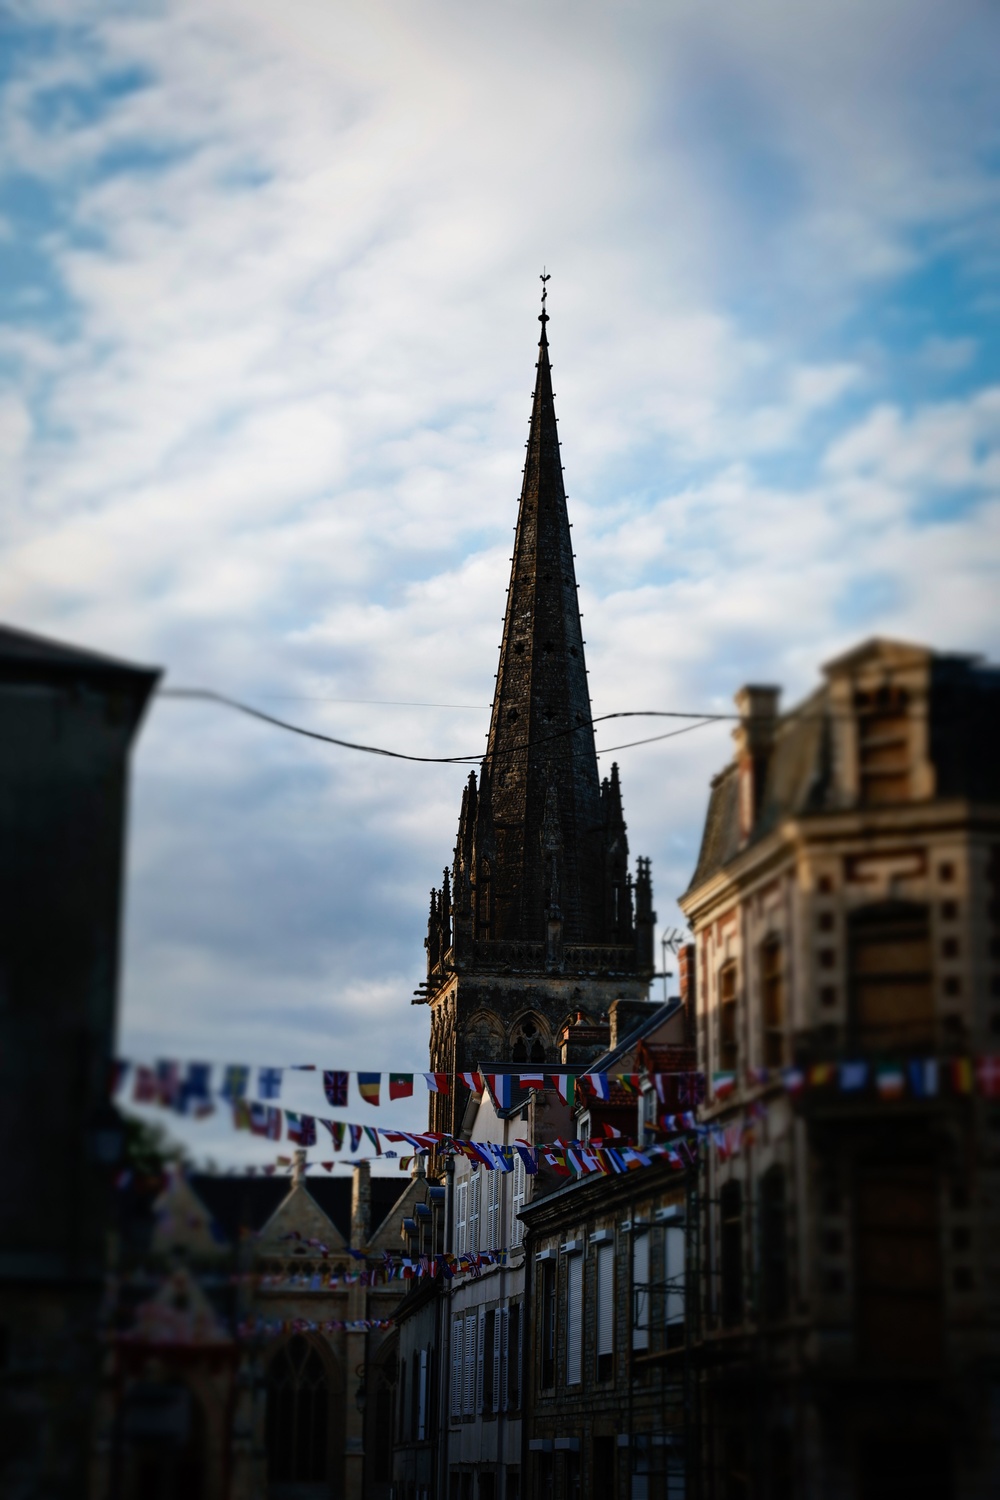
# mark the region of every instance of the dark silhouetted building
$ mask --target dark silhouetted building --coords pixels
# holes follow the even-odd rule
[[[104,1273],[111,1169],[118,1149],[119,1121],[107,1101],[116,1013],[129,752],[158,673],[5,628],[0,630],[0,1132],[5,1156],[0,1193],[0,1491],[9,1496],[77,1497],[82,1493],[97,1366],[98,1316]]]

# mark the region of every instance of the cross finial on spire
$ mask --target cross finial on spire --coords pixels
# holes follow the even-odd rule
[[[545,323],[550,319],[546,310],[547,290],[547,282],[551,279],[551,275],[545,271],[544,265],[540,278],[542,283],[541,306],[541,311],[539,320],[543,325],[543,331]]]

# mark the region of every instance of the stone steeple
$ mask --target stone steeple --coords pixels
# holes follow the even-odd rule
[[[569,522],[554,405],[544,294],[529,434],[487,750],[477,778],[472,772],[464,790],[452,872],[432,895],[427,945],[428,977],[416,998],[433,1006],[431,1064],[435,1071],[470,1070],[487,1055],[496,1062],[539,1055],[558,1061],[557,1037],[568,1011],[603,1013],[613,997],[645,995],[653,965],[653,922],[648,861],[641,861],[634,887],[628,871],[628,845],[617,765],[602,784],[598,771]],[[456,1107],[441,1100],[432,1111],[436,1128],[445,1128]]]
[[[545,314],[543,310],[530,429],[488,744],[480,790],[481,806],[489,786],[489,817],[497,855],[491,865],[490,937],[541,941],[545,936],[552,881],[557,881],[565,942],[601,941],[603,936],[602,809],[574,564],[555,413]]]

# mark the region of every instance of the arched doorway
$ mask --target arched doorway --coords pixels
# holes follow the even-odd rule
[[[267,1381],[266,1443],[269,1500],[330,1500],[336,1493],[333,1487],[333,1427],[330,1383],[325,1361],[315,1343],[301,1335],[295,1335],[277,1349],[268,1364]]]

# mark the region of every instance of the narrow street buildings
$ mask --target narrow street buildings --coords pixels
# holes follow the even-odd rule
[[[994,1492],[1000,1471],[998,1328],[1000,1320],[1000,1122],[994,1082],[983,1074],[1000,1036],[1000,676],[972,660],[876,639],[829,664],[822,687],[794,711],[780,715],[776,688],[743,689],[734,760],[714,781],[698,866],[683,903],[697,946],[698,1056],[711,1084],[702,1118],[718,1141],[702,1152],[698,1354],[703,1403],[700,1442],[707,1495],[792,1497],[981,1496]]]

